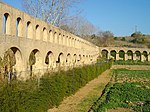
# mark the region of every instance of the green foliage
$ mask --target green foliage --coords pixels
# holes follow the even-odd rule
[[[123,60],[115,60],[114,63],[116,65],[150,65],[150,62],[146,61],[147,62],[143,62],[139,60],[125,60],[127,61]]]
[[[139,38],[136,38],[132,40],[131,41],[131,42],[136,43],[143,44],[145,41],[143,37]]]
[[[118,40],[118,37],[114,37],[114,40]]]
[[[113,70],[113,80],[114,78],[113,83],[110,82],[106,88],[105,88],[103,96],[99,98],[93,107],[93,111],[96,112],[102,112],[106,110],[104,109],[112,109],[120,107],[121,108],[131,108],[136,111],[138,112],[140,111],[145,112],[149,112],[150,110],[150,94],[149,96],[150,90],[150,81],[149,83],[150,77],[150,70],[135,70],[119,69],[115,69],[117,70]]]
[[[111,56],[113,56],[115,59],[116,55],[116,51],[112,51],[110,52]]]
[[[150,48],[150,44],[148,44],[147,47]]]
[[[0,84],[0,112],[44,112],[48,110],[48,109],[59,105],[64,98],[75,93],[78,89],[86,84],[93,79],[97,77],[104,71],[109,68],[111,67],[112,61],[106,63],[98,63],[93,65],[89,65],[78,68],[74,68],[71,70],[65,71],[61,71],[54,73],[48,74],[50,73],[45,74],[40,80],[40,84],[38,87],[37,80],[34,79],[23,82],[17,81],[13,81],[9,84]]]
[[[123,37],[122,36],[121,41],[126,41],[125,37]]]
[[[131,37],[135,37],[136,38],[144,35],[140,32],[135,32],[131,34]]]
[[[125,52],[124,51],[120,51],[119,53],[119,57],[122,58],[124,58]]]
[[[128,51],[127,54],[129,56],[133,56],[133,55],[132,51]]]

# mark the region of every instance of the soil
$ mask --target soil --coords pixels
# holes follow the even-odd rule
[[[75,94],[64,99],[61,104],[58,108],[53,108],[48,110],[48,112],[79,112],[78,108],[77,107],[86,96],[97,86],[101,84],[103,84],[107,85],[107,84],[110,80],[110,75],[108,75],[110,72],[110,70],[106,70],[106,71],[102,73],[99,77],[91,81],[83,87],[79,89],[79,91],[75,93]],[[150,66],[142,65],[143,66],[139,65],[113,65],[111,69],[126,68],[126,69],[135,70],[149,70],[150,68]],[[108,112],[132,112],[132,110],[130,109],[123,108],[119,108],[117,109],[109,109]],[[105,88],[103,88],[99,93],[101,94],[103,89]]]
[[[116,69],[123,68],[131,70],[150,70],[150,66],[148,65],[113,65],[111,69]]]
[[[78,108],[77,107],[80,103],[85,96],[86,98],[86,94],[87,95],[97,86],[103,83],[104,84],[106,85],[110,80],[111,77],[108,75],[110,71],[111,70],[106,70],[106,71],[102,73],[99,77],[91,81],[83,87],[79,89],[79,91],[74,94],[75,95],[70,96],[65,99],[64,100],[58,108],[49,109],[48,112],[78,112]],[[104,88],[99,92],[101,93]]]

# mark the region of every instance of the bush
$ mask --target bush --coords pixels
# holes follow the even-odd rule
[[[6,83],[0,84],[0,112],[44,112],[48,110],[48,109],[59,105],[64,98],[75,93],[79,88],[83,86],[90,81],[95,78],[107,69],[111,68],[112,61],[108,62],[107,62],[99,64],[89,65],[78,68],[73,68],[72,70],[64,71],[60,71],[56,73],[46,74],[40,79],[40,84],[38,88],[37,80],[35,79],[30,80],[25,82],[15,81],[13,81],[9,84]]]
[[[122,37],[121,41],[126,41],[125,37]]]

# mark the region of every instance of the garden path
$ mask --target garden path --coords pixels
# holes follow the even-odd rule
[[[98,76],[100,77],[96,78],[88,83],[89,84],[85,84],[87,85],[79,89],[79,91],[78,91],[73,95],[68,97],[62,101],[62,102],[59,106],[58,108],[49,109],[48,112],[77,112],[79,111],[77,107],[81,102],[83,99],[84,98],[97,86],[102,84],[107,85],[107,84],[110,80],[111,76],[109,75],[110,71],[111,70],[107,70],[100,75]],[[99,90],[99,95],[101,94],[104,88],[102,88],[100,92]],[[89,105],[89,109],[90,107],[92,105]]]

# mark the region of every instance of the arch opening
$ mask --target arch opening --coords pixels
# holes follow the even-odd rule
[[[10,15],[7,13],[5,13],[3,17],[3,25],[2,29],[4,34],[6,34],[10,35],[11,33],[11,27],[10,29],[11,25]]]
[[[55,31],[54,36],[54,42],[57,43],[58,43],[57,33]]]
[[[44,26],[43,31],[43,41],[47,41],[47,30]]]
[[[36,72],[36,70],[38,70],[42,68],[42,60],[40,52],[38,49],[33,49],[35,50],[32,50],[31,54],[30,52],[29,61],[30,71],[32,72]],[[31,73],[31,75],[32,75],[32,74]]]
[[[22,37],[22,21],[20,17],[18,17],[16,21],[16,36],[21,37]]]
[[[120,59],[118,60],[125,60],[125,52],[122,50],[120,50],[119,53],[119,57]]]
[[[4,72],[6,76],[3,77],[6,78],[7,78],[8,76],[9,80],[13,78],[15,78],[15,80],[18,76],[17,72],[18,73],[21,72],[23,68],[22,54],[21,54],[20,50],[16,47],[11,47],[11,48],[7,50],[4,54],[3,61],[2,60],[3,65],[2,63],[4,69],[3,72]]]
[[[133,60],[133,52],[130,50],[128,50],[127,53],[128,59],[126,60]]]
[[[45,60],[45,64],[46,64],[48,68],[53,68],[54,66],[55,61],[54,60],[54,56],[52,52],[50,51],[49,51],[46,56]]]
[[[49,41],[53,43],[54,39],[53,38],[53,33],[51,29],[49,32]]]
[[[70,66],[72,62],[70,53],[67,54],[66,62],[68,66]]]
[[[141,61],[141,52],[139,51],[135,51],[135,60]]]
[[[73,56],[73,64],[76,64],[77,60],[77,55],[75,53]]]
[[[113,51],[110,51],[111,59],[112,57],[115,61],[116,60],[116,56],[117,52],[115,50],[111,50]]]
[[[63,66],[64,64],[64,54],[62,53],[60,53],[58,57],[58,60],[56,62],[58,65]]]
[[[35,27],[36,31],[35,34],[36,32],[36,40],[40,40],[40,29],[39,25],[36,25],[36,29]]]
[[[27,22],[26,33],[26,37],[32,39],[33,39],[33,30],[32,25],[30,21]]]
[[[147,51],[143,51],[143,53],[142,54],[144,59],[142,60],[144,61],[148,61],[148,55]]]
[[[102,53],[102,58],[107,59],[108,59],[108,51],[104,49],[103,51],[102,49],[101,55]]]

